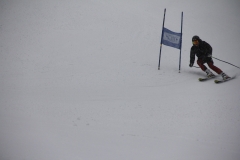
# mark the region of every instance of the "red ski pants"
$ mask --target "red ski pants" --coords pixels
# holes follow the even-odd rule
[[[207,63],[210,68],[218,74],[222,73],[222,70],[215,66],[213,61],[204,62],[202,59],[198,59],[197,62],[197,63],[204,72],[207,68],[204,64],[205,63]]]

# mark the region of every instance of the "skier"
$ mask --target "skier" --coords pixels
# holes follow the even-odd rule
[[[212,58],[212,48],[207,42],[203,41],[199,38],[200,37],[196,35],[192,37],[192,41],[193,45],[191,48],[190,53],[190,62],[189,66],[192,67],[194,63],[195,59],[195,54],[198,58],[197,63],[203,71],[207,73],[207,77],[209,78],[214,77],[216,76],[203,64],[206,63],[207,63],[210,68],[218,74],[221,75],[224,80],[231,78],[226,74],[222,71],[222,70],[215,66],[213,61]]]

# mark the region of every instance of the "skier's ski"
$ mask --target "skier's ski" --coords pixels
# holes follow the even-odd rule
[[[216,84],[226,82],[235,78],[236,76],[237,75],[233,76],[227,79],[223,80],[224,79],[220,80],[216,80],[214,81]]]
[[[210,79],[217,77],[215,76],[210,76],[212,77],[199,78],[198,80],[202,82],[202,81],[206,81]]]

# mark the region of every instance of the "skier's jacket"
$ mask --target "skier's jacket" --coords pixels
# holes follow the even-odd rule
[[[211,56],[212,54],[212,48],[207,42],[203,41],[200,38],[199,40],[199,44],[198,46],[194,46],[194,44],[191,48],[190,53],[190,63],[192,63],[193,64],[195,60],[195,55],[199,58],[197,59],[201,59],[204,61],[202,62],[207,62],[212,61],[212,58],[208,56]]]

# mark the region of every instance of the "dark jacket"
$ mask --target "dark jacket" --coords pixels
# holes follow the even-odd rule
[[[199,58],[197,59],[201,59],[204,61],[202,62],[207,62],[212,61],[212,58],[207,56],[211,55],[210,56],[212,55],[212,48],[207,42],[203,41],[200,38],[199,42],[199,46],[194,46],[194,44],[191,48],[190,53],[190,63],[192,63],[193,64],[195,60],[195,55]]]

